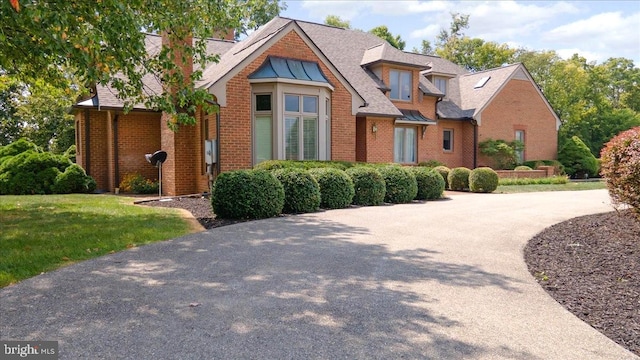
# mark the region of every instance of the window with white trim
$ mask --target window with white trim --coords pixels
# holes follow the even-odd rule
[[[267,93],[265,94],[255,94],[254,99],[255,103],[254,110],[254,163],[256,164],[273,158],[273,125],[272,102],[272,93]]]
[[[449,152],[453,151],[453,139],[454,141],[453,133],[453,129],[444,129],[443,132],[443,150]]]
[[[390,81],[389,79],[390,93],[390,98],[396,100],[410,101],[412,92],[412,75],[410,71],[390,70],[389,73]]]
[[[318,160],[318,97],[295,94],[285,94],[284,115],[285,122],[284,126],[285,136],[285,160]]]
[[[394,132],[394,162],[399,163],[417,163],[417,131],[416,127],[395,127]]]

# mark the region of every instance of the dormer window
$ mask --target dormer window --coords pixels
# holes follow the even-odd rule
[[[390,98],[394,100],[410,101],[412,92],[412,75],[410,71],[390,70],[389,72],[390,82],[389,80],[390,88]]]
[[[434,77],[434,84],[442,93],[446,95],[447,93],[447,85],[448,79],[443,77]]]

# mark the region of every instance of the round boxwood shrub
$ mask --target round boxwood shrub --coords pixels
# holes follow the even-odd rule
[[[321,199],[319,184],[309,172],[302,169],[293,168],[289,169],[281,169],[273,171],[274,175],[281,183],[284,189],[285,196],[283,213],[306,213],[315,211],[319,208]]]
[[[383,204],[386,191],[385,184],[385,180],[377,169],[373,167],[363,166],[347,168],[346,172],[351,178],[354,184],[355,192],[352,203],[355,205],[374,206]]]
[[[433,200],[441,198],[445,188],[445,183],[440,173],[433,169],[422,167],[413,167],[412,170],[416,178],[418,190],[417,192],[416,199],[421,200]]]
[[[534,170],[530,167],[525,165],[522,165],[515,167],[514,171],[531,171]]]
[[[568,175],[574,178],[581,178],[598,175],[599,167],[597,160],[588,147],[578,136],[574,136],[566,142],[558,152],[558,160],[564,165],[565,171]]]
[[[353,181],[345,171],[333,168],[317,168],[309,170],[309,172],[316,180],[320,188],[321,200],[320,207],[327,209],[347,208],[351,203],[355,193]]]
[[[499,182],[499,178],[497,173],[492,169],[488,167],[480,167],[472,170],[469,176],[469,187],[472,192],[477,193],[488,193],[492,192],[496,190]]]
[[[211,199],[213,210],[217,217],[228,219],[256,219],[272,217],[281,213],[284,205],[284,188],[271,172],[263,170],[239,170],[237,171],[223,172],[217,177],[212,190]]]
[[[416,178],[413,172],[408,168],[395,165],[391,165],[380,168],[379,171],[385,181],[386,187],[386,192],[384,201],[390,203],[409,203],[417,196],[418,188]]]
[[[52,188],[54,193],[64,194],[71,193],[87,193],[95,191],[96,184],[92,177],[87,175],[84,169],[76,164],[74,164],[66,168],[64,172],[58,174],[55,180],[55,183]]]
[[[637,214],[640,214],[640,126],[621,133],[608,142],[601,152],[602,168],[601,174],[605,179],[609,193],[615,205],[625,203],[632,207]]]
[[[469,189],[469,177],[471,170],[465,167],[459,167],[453,169],[449,172],[448,179],[450,189],[456,191],[464,191]]]
[[[451,169],[445,166],[437,166],[433,168],[436,171],[441,175],[445,183],[445,189],[449,189],[450,188],[449,183],[448,176],[451,170]]]

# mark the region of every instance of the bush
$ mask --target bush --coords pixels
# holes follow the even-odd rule
[[[355,192],[352,203],[356,205],[371,206],[381,205],[384,201],[386,191],[385,184],[385,180],[377,169],[373,167],[359,166],[346,169],[346,172],[351,178],[354,184]]]
[[[479,150],[481,154],[489,157],[494,161],[496,169],[512,169],[516,164],[518,160],[517,152],[524,150],[524,144],[520,141],[516,140],[509,142],[502,140],[487,139],[478,144]]]
[[[42,152],[42,150],[34,143],[27,140],[27,139],[22,138],[18,140],[5,146],[0,146],[0,164],[5,160],[9,158],[30,150],[36,152]]]
[[[77,164],[74,164],[66,168],[64,172],[58,174],[52,189],[54,193],[64,194],[73,193],[85,193],[94,192],[96,185],[95,180],[86,174],[85,170]]]
[[[306,213],[316,211],[320,205],[321,200],[320,189],[317,181],[310,175],[308,171],[301,169],[291,168],[293,169],[280,169],[273,172],[275,176],[281,183],[284,189],[285,194],[283,212],[286,213]]]
[[[596,176],[598,173],[598,163],[595,157],[590,150],[579,137],[574,136],[565,143],[558,153],[558,159],[564,166],[566,173],[572,177],[577,178],[581,178],[591,176]]]
[[[492,169],[488,167],[481,167],[475,169],[470,172],[469,177],[469,187],[471,192],[478,193],[490,193],[496,190],[499,182],[499,178],[497,173]]]
[[[534,170],[530,167],[525,165],[522,165],[515,167],[514,171],[531,171]]]
[[[601,153],[602,165],[602,175],[605,179],[609,192],[614,204],[626,203],[634,209],[637,214],[640,214],[640,126],[621,133],[608,142],[603,149]]]
[[[63,156],[67,157],[71,162],[75,163],[76,161],[76,145],[71,145],[63,154]]]
[[[122,192],[131,192],[137,194],[151,194],[159,192],[159,185],[158,181],[153,181],[146,178],[139,174],[128,174],[124,176],[124,177],[119,186]]]
[[[324,161],[306,160],[302,161],[288,160],[267,160],[256,165],[253,169],[272,170],[294,168],[301,169],[324,168],[328,167],[343,170],[354,166],[354,163],[343,161]]]
[[[71,163],[66,157],[46,152],[39,152],[31,149],[13,156],[8,156],[0,165],[0,195],[11,194],[17,195],[34,194],[49,194],[53,192],[52,188],[59,173],[64,171]]]
[[[223,172],[217,177],[212,190],[211,199],[213,211],[218,218],[233,219],[257,219],[273,217],[281,213],[284,205],[284,188],[272,173],[262,170],[239,170],[237,171]]]
[[[445,189],[449,189],[450,188],[449,183],[448,176],[451,170],[451,169],[445,166],[438,166],[433,169],[436,171],[441,175],[445,183]]]
[[[557,175],[564,175],[566,174],[564,168],[564,167],[559,161],[555,160],[535,160],[533,161],[525,161],[522,165],[528,166],[533,169],[538,169],[539,166],[553,166],[554,168],[554,173]]]
[[[394,165],[388,165],[388,166],[380,168],[379,171],[385,181],[386,191],[384,201],[390,203],[408,203],[415,199],[418,191],[416,178],[412,171],[405,167]]]
[[[518,185],[554,185],[565,184],[569,182],[568,178],[565,176],[552,176],[554,177],[534,178],[499,178],[499,185],[503,186]]]
[[[453,169],[449,172],[448,179],[450,189],[456,191],[465,191],[469,189],[469,177],[471,170],[467,168],[463,167],[459,167]]]
[[[355,193],[353,181],[345,171],[333,168],[317,168],[309,170],[309,172],[315,179],[318,183],[320,190],[321,198],[320,207],[327,209],[347,208],[351,203]]]
[[[416,199],[421,200],[433,200],[441,198],[445,188],[445,182],[441,175],[436,170],[423,167],[413,167],[412,170],[416,178],[418,191],[417,192]]]
[[[436,160],[429,160],[427,161],[418,163],[418,166],[423,167],[427,167],[434,168],[438,166],[445,166],[445,164],[440,162]]]

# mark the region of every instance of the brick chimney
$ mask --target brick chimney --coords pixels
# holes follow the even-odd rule
[[[232,29],[227,29],[226,33],[223,33],[222,39],[225,40],[231,41],[235,41],[235,29],[234,29],[230,28]]]
[[[198,178],[198,165],[199,153],[202,141],[199,124],[193,125],[180,125],[176,131],[171,130],[166,123],[174,121],[171,115],[163,112],[161,118],[161,146],[168,154],[167,159],[163,166],[163,193],[167,195],[178,195],[189,194],[198,192],[197,182]],[[163,32],[162,37],[162,45],[173,47],[177,44],[181,44],[181,47],[192,47],[192,35],[182,37],[170,32]],[[173,60],[183,72],[186,80],[190,77],[193,72],[192,56],[184,55],[182,51],[174,51]],[[175,92],[177,88],[165,88],[165,91]]]

